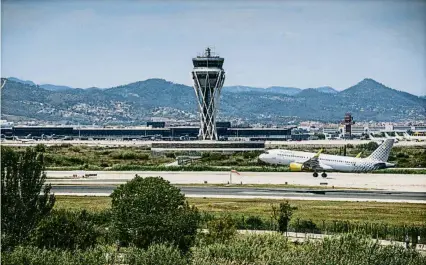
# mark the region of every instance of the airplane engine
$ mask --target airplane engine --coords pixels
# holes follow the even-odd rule
[[[290,167],[290,171],[302,171],[303,169],[303,164],[297,163],[293,163],[295,162],[291,163],[290,162],[289,169]]]

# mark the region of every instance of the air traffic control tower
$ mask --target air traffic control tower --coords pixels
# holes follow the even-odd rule
[[[224,58],[212,55],[210,48],[207,48],[202,56],[198,56],[192,59],[194,67],[192,71],[192,76],[194,84],[194,88],[200,113],[200,125],[199,138],[202,140],[218,140],[215,118],[219,103],[220,94],[225,78],[225,72],[223,68]]]

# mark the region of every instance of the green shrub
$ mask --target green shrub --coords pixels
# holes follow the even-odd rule
[[[165,153],[165,157],[170,158],[176,159],[176,157],[175,153]]]
[[[260,217],[256,216],[249,216],[245,221],[246,224],[248,229],[256,230],[259,229],[263,228],[264,224],[262,219]]]
[[[184,265],[188,263],[184,256],[182,256],[178,248],[170,245],[158,244],[154,244],[150,246],[145,250],[143,249],[131,248],[128,252],[128,254],[126,258],[125,263],[129,265]]]
[[[80,147],[82,146],[73,146],[69,148],[70,151],[78,153],[80,152],[82,148]]]
[[[317,241],[308,241],[301,245],[296,246],[289,242],[283,235],[277,234],[264,234],[262,235],[247,235],[236,237],[225,243],[216,243],[208,245],[197,246],[193,251],[192,262],[193,265],[210,264],[285,264],[299,265],[314,264],[341,265],[346,264],[369,265],[379,265],[383,264],[392,265],[405,265],[426,264],[426,257],[422,256],[419,252],[394,245],[384,246],[367,238],[357,235],[350,234]]]
[[[297,232],[311,233],[320,232],[319,229],[315,223],[311,220],[302,220],[296,219],[298,220],[293,220],[293,222],[291,222],[290,226]]]
[[[40,222],[34,231],[31,237],[31,244],[40,248],[57,248],[74,250],[72,249],[86,249],[94,246],[97,238],[97,231],[96,231],[93,223],[89,218],[86,211],[77,212],[73,212],[62,210],[54,211]]]
[[[66,251],[58,249],[51,250],[41,249],[34,247],[26,246],[28,247],[16,247],[13,252],[2,251],[1,256],[1,264],[10,265],[56,265],[60,264],[73,265],[91,265],[108,264],[107,256],[105,255],[107,250],[103,247],[99,247],[83,251],[78,250],[74,251]]]
[[[46,152],[46,146],[43,144],[37,144],[34,148],[34,149],[36,152],[40,152],[42,153]]]
[[[224,242],[229,240],[235,236],[236,234],[236,230],[235,221],[229,216],[231,215],[224,215],[226,216],[219,217],[208,222],[207,225],[208,233],[207,231],[206,237],[207,241],[211,243],[216,242]]]
[[[111,195],[112,199],[112,217],[114,228],[117,233],[118,238],[125,244],[129,243],[137,247],[146,248],[153,243],[168,243],[176,245],[183,251],[187,251],[194,242],[199,222],[199,215],[197,209],[189,206],[179,188],[172,185],[167,181],[159,177],[151,177],[143,178],[136,176],[135,178],[115,189]]]
[[[149,154],[145,153],[138,153],[131,151],[121,151],[119,152],[114,152],[110,154],[111,157],[115,159],[126,160],[138,160],[136,159],[144,160],[148,160],[149,158]]]
[[[225,242],[215,242],[212,244],[198,246],[193,250],[192,265],[211,264],[289,264],[288,262],[282,263],[276,263],[276,256],[282,256],[291,246],[285,237],[277,234],[271,235],[247,235],[234,237]]]

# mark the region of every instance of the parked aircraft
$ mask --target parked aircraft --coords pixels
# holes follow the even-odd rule
[[[426,141],[426,136],[412,136],[405,132],[403,134],[405,139],[409,141],[418,141],[416,142]]]
[[[401,139],[399,135],[398,137],[398,135],[395,131],[395,136],[391,136],[386,132],[384,132],[384,134],[387,140],[388,139],[395,139],[395,141],[396,143],[400,141]]]

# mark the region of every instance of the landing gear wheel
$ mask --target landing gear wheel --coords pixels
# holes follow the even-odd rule
[[[320,175],[324,178],[328,177],[326,176],[328,175],[324,172]]]
[[[314,172],[313,175],[313,177],[316,177],[314,178],[318,177],[318,173],[316,172]]]

